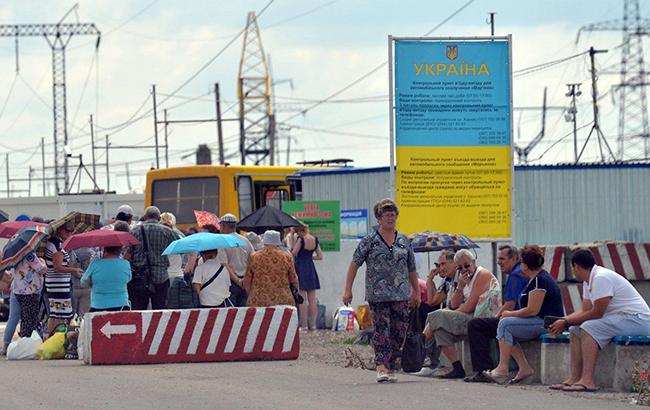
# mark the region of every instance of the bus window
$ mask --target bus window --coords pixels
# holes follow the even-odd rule
[[[154,181],[152,192],[152,204],[158,207],[163,212],[172,212],[176,217],[178,224],[195,224],[196,221],[193,210],[205,210],[219,215],[219,181],[218,177],[200,177],[198,178],[189,178],[162,180]]]
[[[239,206],[240,220],[247,216],[253,212],[253,203],[252,180],[250,176],[238,176],[237,189]]]
[[[288,191],[284,189],[271,189],[265,191],[264,195],[265,201],[264,205],[274,207],[282,210],[282,202],[290,200]]]

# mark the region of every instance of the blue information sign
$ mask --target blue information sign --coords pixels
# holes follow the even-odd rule
[[[395,64],[396,146],[510,146],[510,83],[509,46],[507,41],[431,41],[401,40],[395,42]]]

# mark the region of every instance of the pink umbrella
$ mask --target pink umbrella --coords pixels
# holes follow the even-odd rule
[[[30,226],[38,226],[47,227],[48,224],[31,221],[9,221],[7,222],[0,223],[0,238],[10,238],[20,230],[23,228]]]
[[[95,230],[89,232],[73,235],[64,241],[62,246],[65,250],[90,247],[113,247],[138,245],[140,242],[132,235],[128,232],[108,230]]]

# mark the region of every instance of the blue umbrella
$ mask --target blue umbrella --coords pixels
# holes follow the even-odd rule
[[[42,240],[48,236],[48,227],[38,226],[30,226],[21,229],[8,241],[3,250],[3,256],[0,262],[0,270],[11,268],[17,265],[31,253],[35,251],[39,247]]]
[[[228,234],[216,234],[205,232],[195,234],[173,241],[164,251],[162,255],[178,254],[193,253],[211,250],[235,247],[244,247],[245,243],[236,236]]]

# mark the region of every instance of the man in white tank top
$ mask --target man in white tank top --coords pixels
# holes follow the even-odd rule
[[[466,374],[462,365],[458,358],[458,354],[454,345],[463,338],[467,336],[467,324],[474,316],[474,312],[480,295],[488,289],[492,277],[492,273],[476,264],[476,259],[473,253],[468,250],[464,249],[455,254],[454,261],[460,273],[460,277],[457,288],[453,293],[448,308],[431,312],[427,318],[427,324],[424,330],[425,339],[429,340],[433,337],[442,352],[453,365],[453,370],[439,377],[449,379],[464,378]]]

